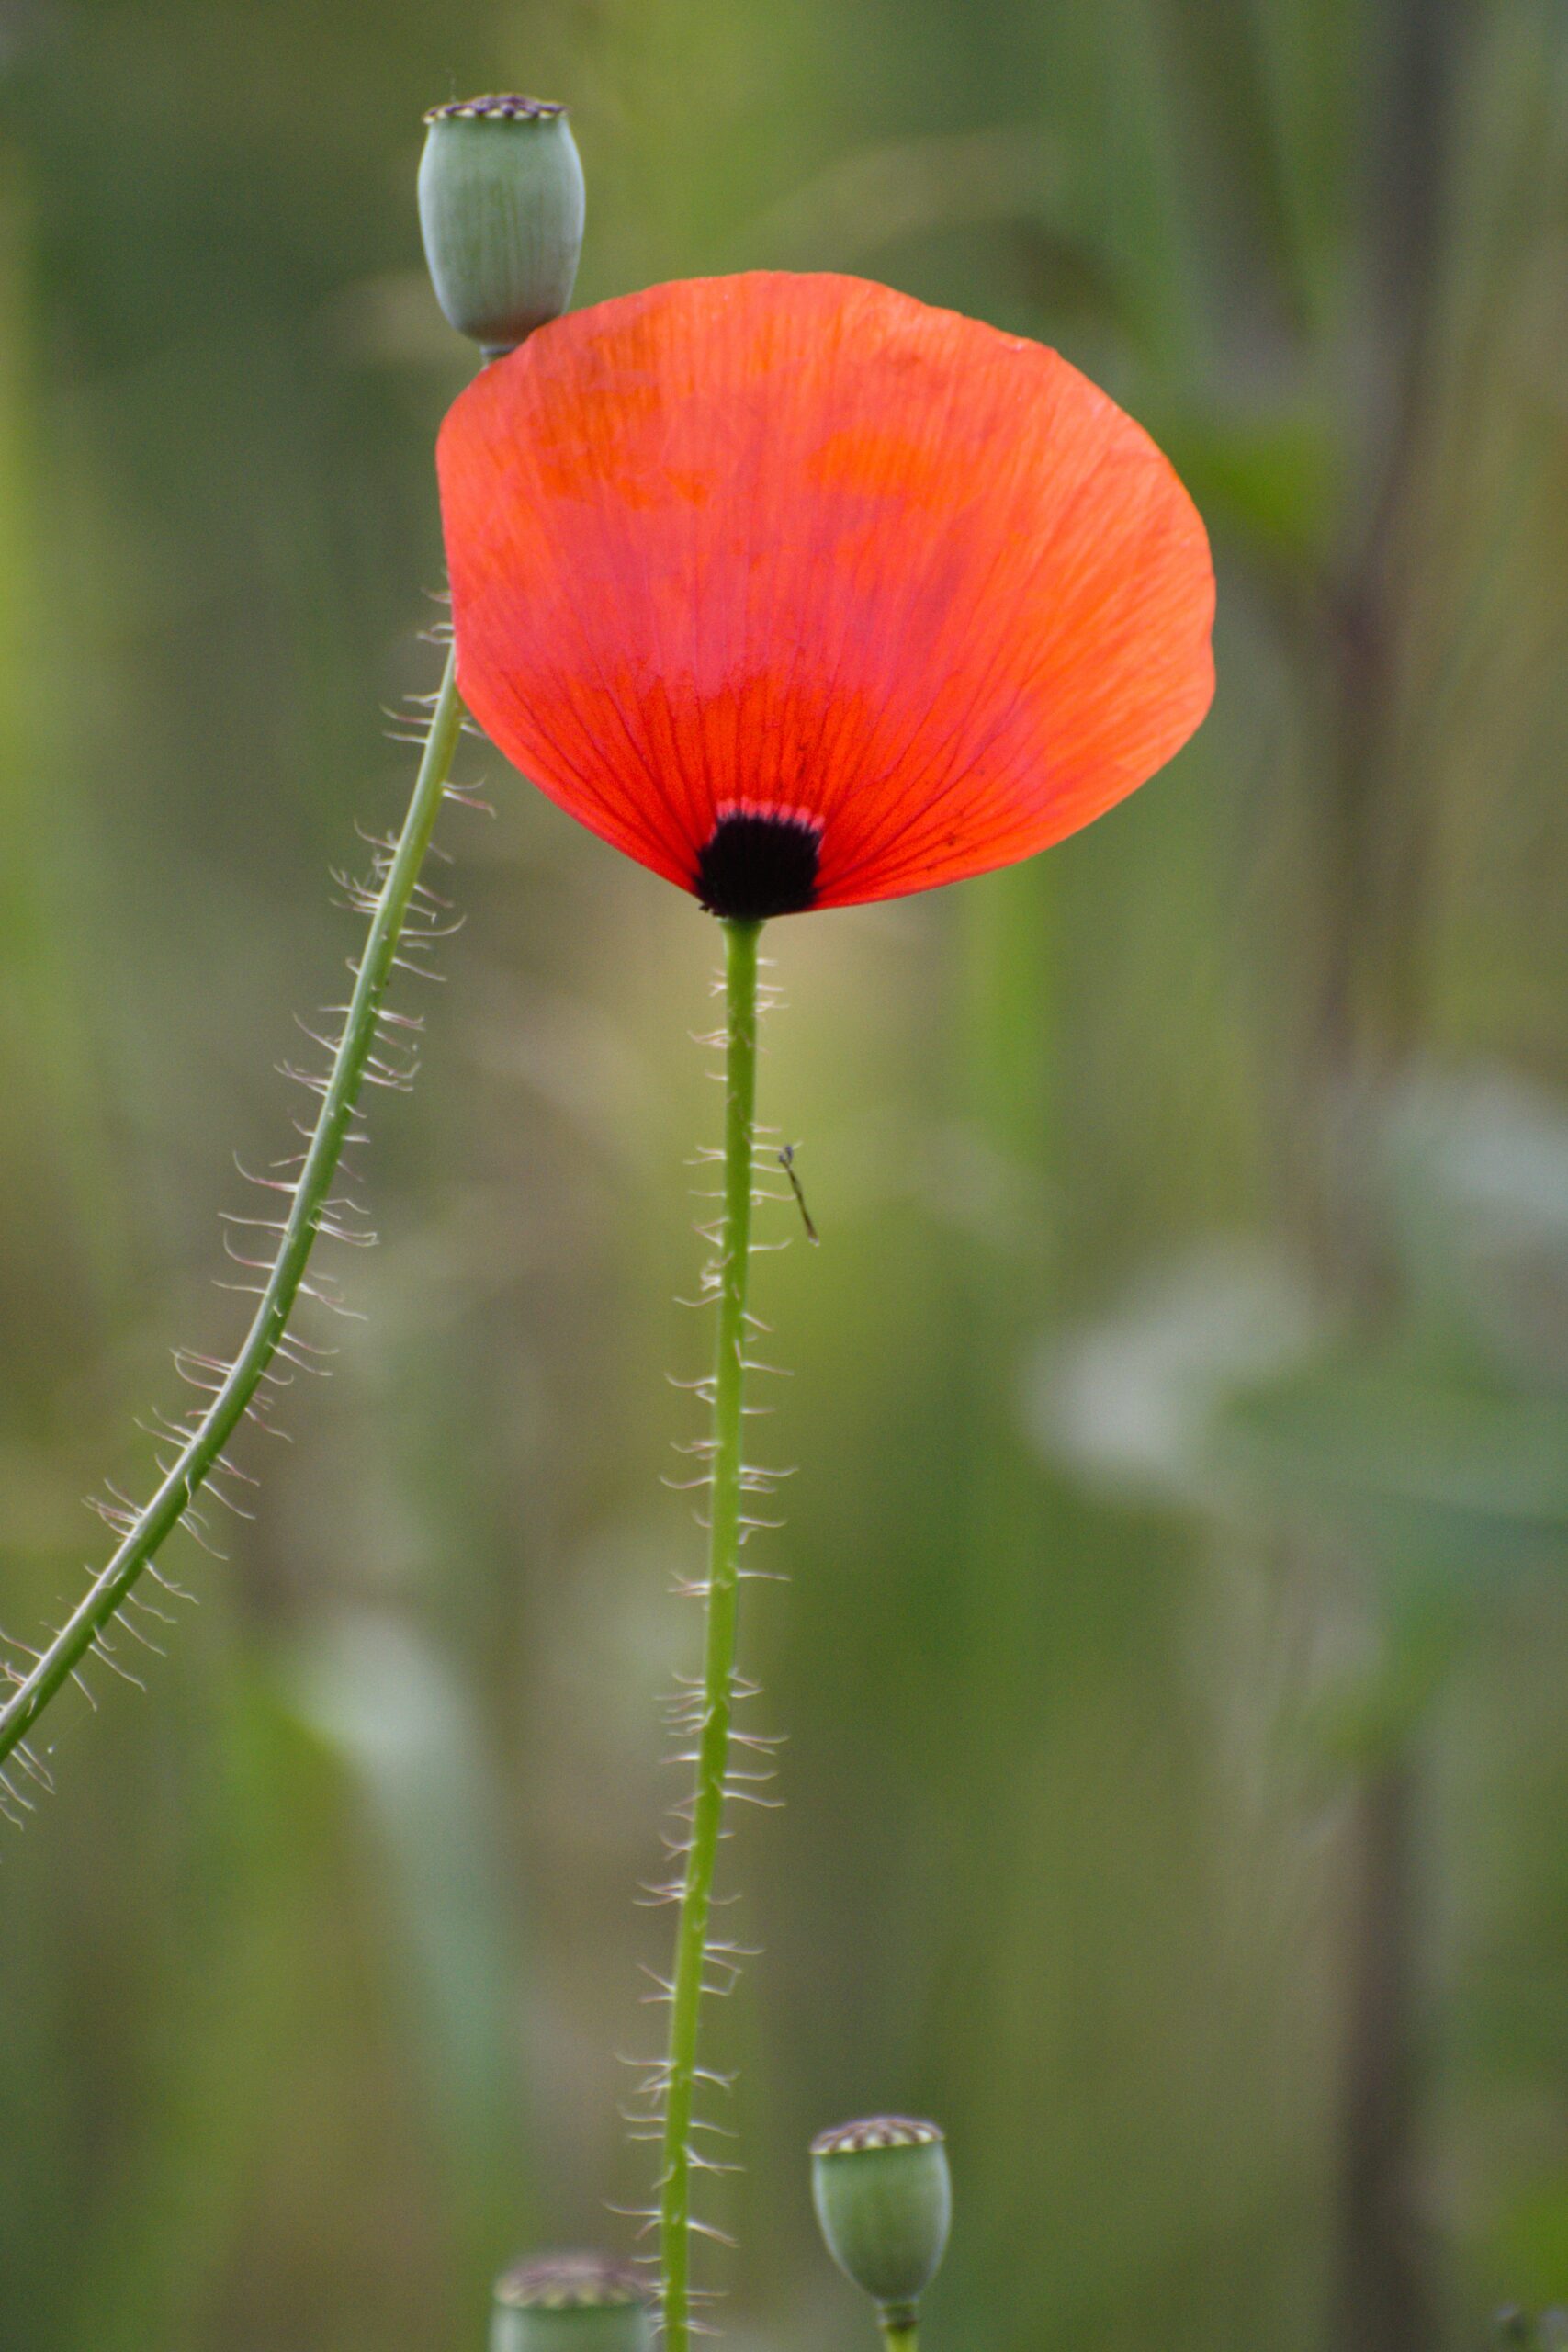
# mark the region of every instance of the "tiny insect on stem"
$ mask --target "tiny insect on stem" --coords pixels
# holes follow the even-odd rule
[[[790,1143],[778,1149],[776,1157],[788,1180],[799,1209],[807,1238],[815,1246],[819,1245],[820,1238],[808,1211],[802,1185],[795,1165],[795,1157],[797,1147]]]

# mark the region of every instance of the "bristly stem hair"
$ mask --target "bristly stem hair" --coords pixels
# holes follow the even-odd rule
[[[663,2141],[659,2220],[665,2352],[689,2352],[691,2335],[692,2135],[699,2020],[730,1745],[743,1487],[742,1431],[752,1197],[758,1017],[759,922],[730,920],[723,923],[726,944],[725,1099],[722,1221],[716,1263],[717,1329],[712,1394],[711,1504],[704,1662],[690,1829],[680,1894],[664,2087]]]
[[[464,716],[450,651],[424,739],[417,780],[404,821],[385,865],[341,1034],[321,1090],[321,1107],[308,1139],[273,1262],[264,1269],[257,1310],[237,1356],[215,1381],[209,1403],[186,1430],[149,1502],[117,1517],[124,1531],[119,1544],[73,1611],[16,1683],[0,1712],[0,1765],[15,1751],[28,1763],[26,1741],[45,1708],[126,1608],[138,1579],[192,1507],[197,1493],[223,1464],[223,1449],[248,1409],[281,1344],[319,1232],[327,1222],[332,1188],[374,1048],[385,995],[445,791]]]

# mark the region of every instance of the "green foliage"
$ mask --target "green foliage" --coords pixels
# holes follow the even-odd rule
[[[288,1149],[289,1012],[342,994],[324,871],[408,786],[377,712],[429,680],[418,637],[440,581],[430,442],[465,366],[423,281],[412,195],[425,107],[514,83],[570,99],[592,195],[580,297],[752,262],[856,268],[1046,337],[1124,398],[1193,476],[1222,570],[1220,701],[1165,779],[1039,866],[897,908],[778,925],[770,1108],[803,1167],[823,1248],[758,1263],[782,1383],[775,1446],[800,1465],[742,1659],[790,1736],[786,1811],[750,1827],[737,1934],[768,1948],[724,2016],[749,2170],[714,2200],[739,2239],[733,2323],[790,2352],[859,2340],[821,2265],[797,2151],[826,2117],[886,2101],[941,2113],[964,2151],[963,2225],[930,2301],[928,2341],[1304,2352],[1329,2335],[1342,1997],[1345,1791],[1393,1719],[1422,1761],[1422,2098],[1433,2287],[1455,2341],[1506,2297],[1560,2301],[1568,2261],[1567,1612],[1556,1432],[1568,1372],[1552,1124],[1568,1091],[1563,214],[1568,37],[1550,0],[1425,10],[1344,0],[109,0],[7,19],[0,180],[0,1626],[30,1640],[80,1590],[86,1487],[139,1471],[125,1408],[168,1396],[167,1349],[231,1341],[241,1303],[209,1289],[224,1175]],[[427,1067],[367,1162],[381,1250],[346,1266],[354,1324],[330,1384],[281,1397],[232,1564],[179,1570],[201,1599],[57,1724],[57,1795],[0,1853],[0,2332],[31,2352],[423,2352],[483,2341],[487,2278],[522,2244],[599,2237],[604,2199],[639,2202],[643,2152],[626,2151],[614,2052],[642,2049],[632,1948],[664,1965],[666,1914],[630,1914],[670,1795],[649,1691],[686,1657],[691,1530],[658,1483],[666,1436],[690,1434],[662,1379],[705,1369],[678,1208],[692,1141],[712,1128],[699,1056],[715,938],[687,903],[581,838],[470,749],[495,824],[460,815],[451,891],[468,918],[431,994]],[[1151,1396],[1174,1464],[1114,1494],[1038,1440],[1082,1333],[1202,1252],[1198,1315],[1102,1398],[1100,1457]],[[1414,1061],[1444,1080],[1377,1177]]]

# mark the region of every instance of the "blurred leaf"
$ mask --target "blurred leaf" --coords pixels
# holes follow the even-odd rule
[[[407,1965],[415,2002],[426,2089],[452,2172],[452,2223],[474,2276],[485,2278],[525,2234],[527,2204],[521,2142],[519,2039],[513,1990],[520,1975],[516,1918],[488,1778],[463,1693],[436,1651],[398,1621],[360,1611],[319,1633],[300,1656],[294,1679],[301,1717],[352,1773],[382,1849],[393,1909],[392,1951]]]
[[[1234,1397],[1219,1418],[1213,1435],[1214,1457],[1251,1495],[1359,1544],[1390,1566],[1405,1573],[1438,1571],[1485,1583],[1507,1570],[1568,1566],[1568,1407],[1427,1384],[1403,1365],[1384,1367],[1352,1360],[1317,1366],[1285,1382]]]
[[[1212,1498],[1214,1426],[1238,1393],[1301,1361],[1318,1340],[1322,1322],[1306,1284],[1278,1254],[1242,1238],[1214,1241],[1138,1281],[1118,1312],[1074,1336],[1042,1342],[1025,1382],[1024,1419],[1038,1444],[1114,1490],[1188,1502]]]

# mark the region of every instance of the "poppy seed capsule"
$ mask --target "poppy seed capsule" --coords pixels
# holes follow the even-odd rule
[[[479,342],[488,359],[513,348],[536,327],[562,314],[570,300],[583,238],[585,195],[581,160],[562,105],[518,96],[482,96],[438,107],[426,114],[427,136],[418,176],[419,214],[428,267],[441,309],[453,328]]]
[[[886,2327],[908,2326],[912,2306],[941,2264],[951,2222],[951,2185],[943,2133],[933,2122],[886,2115],[856,2121],[822,2133],[812,2143],[814,2203],[825,2240],[840,2268],[880,2305]]]
[[[649,2295],[634,2272],[605,2256],[592,2252],[551,2256],[525,2262],[502,2275],[494,2289],[490,2352],[652,2352],[652,2326]]]

